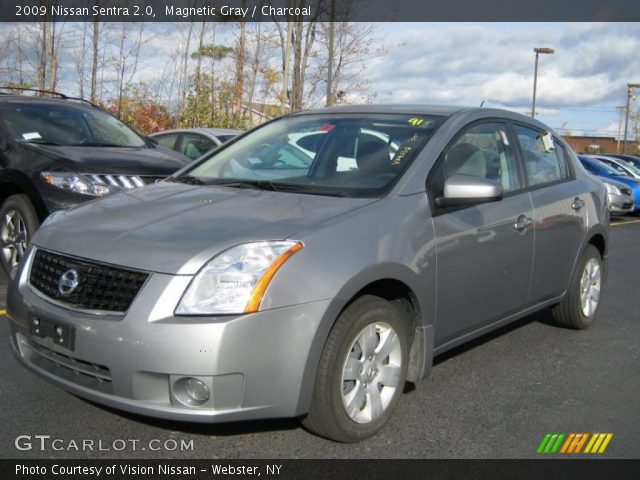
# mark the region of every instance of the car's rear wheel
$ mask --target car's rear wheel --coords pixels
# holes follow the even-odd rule
[[[0,210],[0,263],[4,271],[8,274],[22,259],[26,251],[28,244],[36,230],[39,224],[37,215],[28,197],[23,194],[18,194],[10,196],[5,202]]]
[[[382,428],[394,410],[404,387],[407,369],[409,342],[408,334],[409,326],[398,310],[386,300],[366,294],[353,302],[340,316],[330,333],[322,353],[318,369],[310,411],[303,421],[304,426],[318,435],[342,442],[355,442],[372,436]]]
[[[592,245],[588,245],[584,251],[571,284],[562,302],[552,309],[552,314],[556,322],[562,326],[575,329],[583,329],[590,326],[597,314],[601,301],[601,293],[604,277],[602,258],[599,251]]]

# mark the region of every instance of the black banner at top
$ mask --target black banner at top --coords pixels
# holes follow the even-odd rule
[[[507,0],[0,0],[0,21],[36,22],[41,21],[131,21],[135,22],[238,21],[342,21],[365,22],[396,22],[415,21],[424,22],[447,21],[582,21],[628,22],[640,21],[640,2],[625,0],[541,0],[529,1]]]

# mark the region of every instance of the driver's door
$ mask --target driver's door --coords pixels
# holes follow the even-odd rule
[[[436,236],[437,276],[436,318],[435,333],[436,346],[440,347],[467,333],[494,322],[522,308],[527,303],[533,262],[534,232],[531,222],[533,210],[529,194],[523,188],[522,174],[519,167],[507,125],[499,122],[474,123],[461,132],[442,154],[435,178],[445,179],[456,174],[473,175],[494,180],[502,185],[505,195],[500,201],[434,211],[433,221]],[[430,188],[440,188],[434,182],[430,182]]]

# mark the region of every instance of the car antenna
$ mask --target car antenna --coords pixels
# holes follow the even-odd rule
[[[480,105],[479,108],[482,108],[484,104],[484,100],[482,100]]]

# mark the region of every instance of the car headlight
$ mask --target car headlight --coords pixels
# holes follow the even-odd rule
[[[302,243],[294,241],[262,241],[238,245],[221,253],[208,262],[194,277],[184,294],[176,310],[176,315],[204,315],[252,313],[258,311],[263,295],[273,276],[283,263],[295,253],[303,248]]]
[[[605,186],[609,194],[618,195],[622,195],[622,193],[618,187],[612,184],[605,182]]]
[[[67,191],[97,197],[106,195],[114,191],[113,187],[93,178],[88,175],[70,172],[42,172],[41,177],[45,183],[52,186]]]

